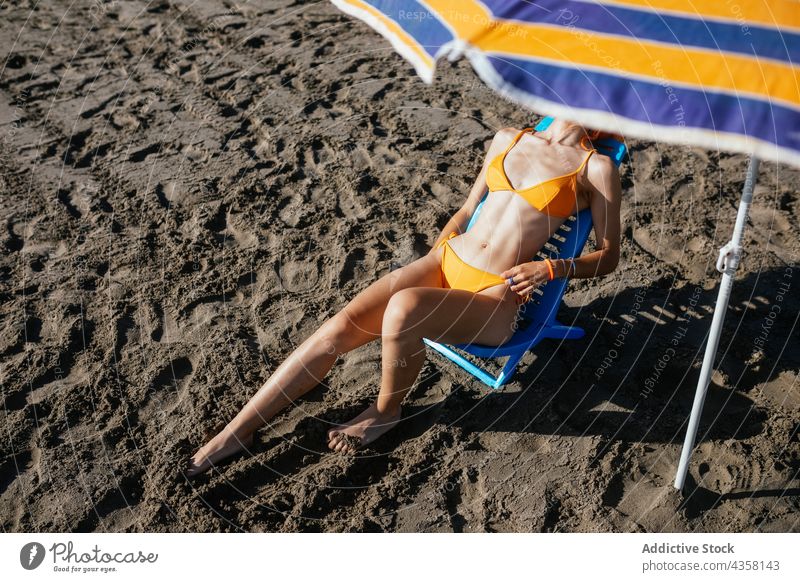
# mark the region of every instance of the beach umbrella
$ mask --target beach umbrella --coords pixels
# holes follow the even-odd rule
[[[564,117],[594,128],[637,138],[743,153],[751,156],[732,238],[720,249],[717,264],[722,278],[674,487],[683,488],[735,274],[742,251],[742,238],[758,173],[759,159],[800,166],[800,69],[792,63],[800,61],[800,12],[796,0],[753,0],[741,3],[712,0],[535,0],[331,0],[339,9],[365,22],[384,37],[407,59],[426,83],[433,83],[437,60],[467,58],[483,82],[503,96],[542,115]]]

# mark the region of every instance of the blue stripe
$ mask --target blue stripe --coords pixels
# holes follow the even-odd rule
[[[489,57],[490,63],[506,82],[527,93],[557,103],[583,109],[590,109],[613,113],[633,120],[669,127],[684,126],[753,137],[800,152],[800,111],[754,99],[660,84],[589,71],[572,69],[526,60]]]
[[[548,24],[628,37],[645,41],[654,41],[689,47],[702,48],[773,59],[791,63],[800,62],[800,34],[783,30],[709,20],[704,20],[617,6],[596,4],[571,0],[539,0],[535,3],[522,3],[515,0],[482,0],[496,18],[515,20],[533,23]]]
[[[441,46],[453,40],[453,35],[427,8],[415,0],[405,0],[401,3],[394,0],[362,0],[398,24],[402,29],[416,40],[433,59]]]

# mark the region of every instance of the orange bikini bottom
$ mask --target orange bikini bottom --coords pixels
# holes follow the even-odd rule
[[[438,244],[436,248],[444,245],[441,260],[441,266],[442,288],[461,289],[476,293],[490,287],[506,283],[505,279],[496,274],[481,270],[466,263],[451,249],[448,240],[458,235],[454,230],[449,236]]]

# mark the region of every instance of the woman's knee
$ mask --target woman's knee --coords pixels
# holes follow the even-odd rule
[[[379,337],[360,326],[356,320],[348,314],[346,310],[342,310],[322,324],[316,334],[316,338],[326,353],[339,356]]]
[[[355,322],[342,311],[330,318],[319,328],[316,334],[316,338],[324,351],[328,354],[337,356],[349,351],[361,343],[361,334]]]
[[[382,333],[384,338],[389,337],[412,333],[419,318],[419,311],[421,307],[421,300],[420,293],[413,288],[409,288],[398,291],[391,296],[388,302],[383,316],[382,325]]]

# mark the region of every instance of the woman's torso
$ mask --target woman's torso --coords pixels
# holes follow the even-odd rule
[[[450,246],[462,260],[479,269],[498,274],[514,266],[531,260],[567,217],[551,215],[537,209],[519,193],[509,190],[496,190],[489,192],[478,217],[470,230],[449,240]],[[560,194],[562,205],[571,208],[570,214],[590,206],[585,167],[575,173],[587,159],[587,151],[581,148],[549,143],[531,133],[525,133],[508,149],[501,166],[510,185],[518,191],[523,191],[549,180],[571,174],[574,180],[569,188],[568,179],[558,181],[565,186]],[[502,296],[503,287],[492,287],[481,293]]]

